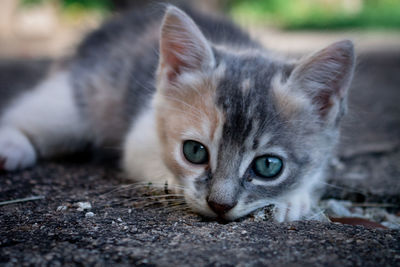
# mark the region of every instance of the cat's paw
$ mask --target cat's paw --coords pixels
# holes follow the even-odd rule
[[[37,157],[35,150],[33,146],[27,137],[17,129],[9,128],[0,128],[0,170],[13,171],[23,169],[31,166],[35,164]]]
[[[311,212],[311,198],[309,194],[303,194],[296,194],[289,197],[284,201],[279,203],[280,204],[275,205],[274,214],[275,220],[279,222],[285,222],[298,220],[303,219],[308,216]]]

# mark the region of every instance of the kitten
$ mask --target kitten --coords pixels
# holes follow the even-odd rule
[[[129,177],[141,181],[162,182],[167,181],[182,188],[187,203],[195,211],[207,217],[234,220],[266,205],[275,204],[274,216],[278,222],[305,219],[318,198],[314,192],[323,182],[324,172],[338,139],[340,120],[345,112],[348,87],[352,78],[355,60],[352,42],[346,40],[335,43],[298,61],[281,59],[266,50],[229,22],[188,11],[191,16],[174,6],[167,6],[165,11],[139,10],[114,19],[87,37],[78,49],[75,57],[69,65],[51,76],[32,91],[23,95],[13,102],[2,116],[0,126],[0,156],[3,160],[2,166],[7,172],[33,166],[38,159],[78,150],[89,142],[99,147],[121,146],[123,153],[122,165]]]

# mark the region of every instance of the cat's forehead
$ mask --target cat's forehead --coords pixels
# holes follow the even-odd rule
[[[289,65],[282,62],[270,59],[266,56],[255,53],[243,54],[238,55],[234,54],[220,53],[218,63],[223,66],[224,71],[219,80],[216,90],[216,104],[224,115],[225,119],[223,134],[225,139],[240,143],[249,138],[254,139],[262,135],[266,132],[267,128],[271,129],[278,124],[276,107],[271,90],[273,79],[279,78],[280,79],[284,78],[289,74],[291,69]]]
[[[240,53],[220,51],[216,50],[215,55],[217,63],[224,66],[225,70],[225,78],[234,83],[238,83],[246,79],[251,79],[254,85],[261,85],[270,82],[272,77],[278,72],[284,71],[288,64],[286,64],[284,60],[278,60],[276,56],[275,57],[269,56],[266,52],[253,50],[246,52],[241,51]]]

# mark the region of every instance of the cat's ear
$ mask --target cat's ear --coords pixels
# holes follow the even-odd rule
[[[347,40],[334,43],[327,47],[301,60],[297,64],[289,78],[288,82],[292,89],[301,89],[311,101],[314,108],[322,120],[329,120],[334,119],[340,114],[347,96],[347,91],[353,76],[355,61],[354,48],[352,42]]]
[[[193,20],[185,13],[181,10],[173,6],[169,6],[166,11],[161,28],[160,47],[160,52],[159,73],[164,74],[169,80],[173,80],[178,75],[186,71],[192,71],[203,70],[207,68],[213,67],[215,61],[211,47],[202,33]]]

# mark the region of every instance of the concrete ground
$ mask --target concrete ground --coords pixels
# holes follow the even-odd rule
[[[327,266],[400,266],[400,230],[380,229],[312,221],[277,224],[271,221],[259,221],[251,217],[227,224],[205,220],[187,210],[185,206],[175,205],[180,199],[166,198],[162,203],[148,197],[152,195],[145,186],[121,187],[127,183],[116,168],[92,161],[85,154],[51,162],[42,162],[32,169],[16,173],[0,173],[0,202],[42,195],[41,199],[0,206],[0,266],[58,265],[86,265],[195,266],[199,265],[216,266],[302,266],[306,265]],[[350,92],[349,115],[343,125],[343,133],[337,159],[331,169],[329,183],[325,197],[350,200],[361,205],[389,206],[388,210],[394,214],[399,212],[400,196],[400,57],[399,50],[379,53],[365,53],[360,56],[355,78]],[[13,96],[36,83],[49,66],[49,60],[2,60],[0,64],[0,110]],[[85,209],[79,202],[89,202],[92,206]]]

